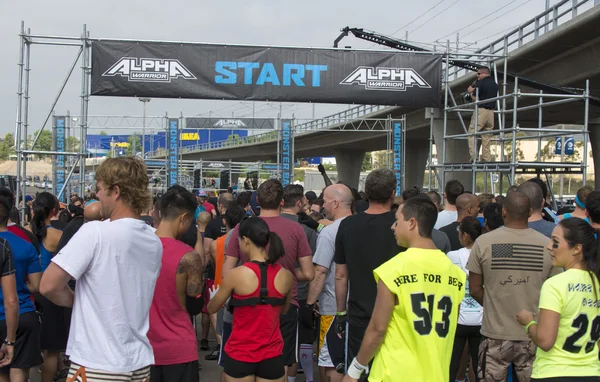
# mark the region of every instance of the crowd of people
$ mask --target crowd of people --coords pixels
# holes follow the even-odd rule
[[[201,381],[198,349],[210,350],[204,359],[223,366],[222,381],[294,381],[300,367],[307,381],[503,381],[510,377],[520,381],[600,381],[600,299],[597,295],[600,260],[596,231],[600,226],[600,192],[585,186],[577,192],[573,211],[551,211],[546,184],[535,178],[510,188],[506,195],[472,194],[459,181],[449,180],[441,194],[410,188],[395,196],[396,178],[390,169],[373,170],[368,176],[362,193],[342,183],[332,184],[322,170],[327,186],[320,195],[293,184],[283,186],[276,178],[265,181],[254,191],[213,193],[174,185],[154,200],[149,192],[147,170],[142,160],[123,157],[104,160],[96,172],[95,195],[82,199],[74,194],[66,205],[46,191],[18,202],[10,189],[0,188],[0,334],[5,339],[0,349],[0,381],[27,382],[30,369],[41,365],[42,382],[65,378],[69,381]],[[208,338],[212,327],[218,346],[210,349]],[[200,342],[195,329],[196,315],[201,317]],[[20,221],[19,208],[25,209],[25,221]]]

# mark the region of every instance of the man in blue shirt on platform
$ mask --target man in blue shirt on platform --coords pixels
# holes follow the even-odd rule
[[[33,245],[7,230],[7,223],[9,219],[10,203],[6,198],[0,196],[0,238],[7,240],[11,248],[14,261],[17,294],[19,301],[19,320],[16,339],[14,345],[14,357],[12,363],[8,366],[0,368],[0,380],[7,380],[19,382],[27,382],[30,368],[41,364],[40,333],[40,324],[32,298],[32,294],[38,291],[42,274],[39,255]],[[6,338],[6,328],[5,313],[3,305],[4,296],[0,294],[0,339]]]

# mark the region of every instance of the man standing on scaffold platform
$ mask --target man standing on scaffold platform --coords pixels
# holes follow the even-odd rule
[[[480,101],[496,97],[498,93],[498,85],[490,76],[490,68],[482,66],[477,71],[477,79],[473,84],[468,87],[467,91],[471,100],[476,101],[477,94]],[[492,102],[479,104],[477,114],[477,132],[490,131],[494,129],[494,112],[496,101],[490,101]],[[482,149],[481,162],[492,162],[490,147],[490,141],[493,134],[485,134],[481,136],[481,145]],[[468,140],[470,158],[468,162],[473,162],[474,154],[474,140],[471,135]],[[475,117],[476,113],[474,112],[471,119],[469,127],[469,133],[475,132]]]

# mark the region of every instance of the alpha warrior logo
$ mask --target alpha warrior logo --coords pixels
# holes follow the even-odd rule
[[[146,82],[171,82],[172,79],[180,78],[187,79],[197,79],[179,60],[173,59],[166,59],[136,58],[123,57],[107,70],[102,76],[120,76],[127,77],[129,81]]]
[[[224,128],[240,128],[247,127],[246,122],[245,124],[242,120],[236,119],[219,119],[213,126],[213,127]]]
[[[377,67],[359,66],[339,84],[344,85],[352,85],[357,84],[365,87],[366,91],[367,90],[406,91],[409,87],[430,88],[430,86],[414,69],[402,68],[393,68]]]

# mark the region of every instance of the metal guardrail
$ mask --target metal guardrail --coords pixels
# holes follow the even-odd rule
[[[562,0],[543,12],[507,33],[502,37],[479,49],[472,54],[460,55],[459,59],[466,60],[489,60],[491,55],[502,56],[511,52],[555,29],[561,24],[576,17],[583,6],[587,5],[586,11],[600,4],[600,0]],[[390,107],[382,105],[359,105],[352,108],[318,119],[295,125],[294,129],[298,131],[307,132],[326,129],[344,122],[349,119],[359,119],[381,110]],[[261,134],[236,138],[229,140],[213,142],[186,147],[182,149],[184,153],[218,149],[277,140],[277,131],[271,131]],[[457,78],[473,72],[458,67],[454,67],[449,70],[449,77]],[[167,151],[158,152],[149,153],[149,156],[165,156]],[[487,55],[478,57],[478,53]]]
[[[239,137],[227,140],[221,141],[209,142],[202,144],[184,147],[180,148],[182,153],[186,153],[207,150],[219,149],[223,148],[243,145],[250,144],[260,143],[275,140],[277,140],[278,132],[279,131],[271,130],[264,133],[243,137]]]
[[[385,105],[361,105],[318,119],[305,122],[294,126],[294,130],[301,133],[325,129],[352,120],[363,118],[368,115],[389,107]],[[218,149],[243,145],[259,143],[277,140],[277,131],[271,131],[246,137],[240,137],[228,140],[211,142],[189,146],[182,148],[182,153],[196,152],[198,151]],[[149,157],[164,156],[166,152],[163,148],[147,154]]]
[[[554,30],[560,25],[576,17],[583,6],[586,6],[584,10],[592,9],[596,5],[600,5],[599,0],[563,0],[558,2],[551,7],[497,39],[485,46],[479,49],[472,54],[460,55],[460,59],[465,60],[490,60],[490,55],[504,56],[530,42],[549,32]],[[455,79],[472,72],[461,68],[454,67],[449,70],[449,76]],[[477,53],[487,54],[487,56],[478,56]]]

